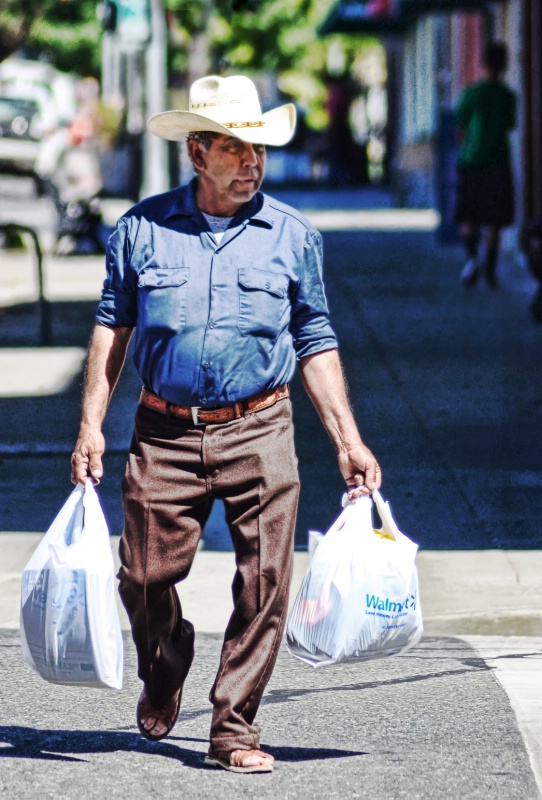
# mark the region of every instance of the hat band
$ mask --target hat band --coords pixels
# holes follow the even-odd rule
[[[244,122],[227,122],[221,123],[223,126],[231,129],[246,128],[252,128],[263,127],[266,123],[263,121],[248,121]]]

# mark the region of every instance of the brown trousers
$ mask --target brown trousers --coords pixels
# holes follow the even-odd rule
[[[210,738],[212,752],[224,754],[236,748],[259,748],[259,726],[253,722],[265,688],[273,670],[285,626],[299,485],[289,399],[282,399],[272,407],[228,423],[194,426],[140,406],[136,413],[135,428],[123,485],[125,526],[120,545],[119,591],[130,619],[138,657],[138,673],[156,707],[162,707],[187,677],[194,651],[193,625],[183,618],[175,584],[187,577],[214,498],[223,499],[236,557],[236,571],[232,587],[234,609],[227,627],[218,672],[210,694],[213,710]]]

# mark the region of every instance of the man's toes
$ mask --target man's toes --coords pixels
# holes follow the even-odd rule
[[[156,736],[162,735],[167,729],[165,725],[156,717],[150,717],[142,722],[144,728],[147,732],[151,733]]]
[[[233,751],[230,756],[230,763],[235,766],[259,766],[267,764],[272,765],[274,762],[274,757],[257,749],[247,750],[238,749]]]

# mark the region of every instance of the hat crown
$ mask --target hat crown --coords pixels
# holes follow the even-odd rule
[[[232,76],[224,78],[217,76],[209,76],[195,81],[191,87],[189,97],[189,111],[219,122],[239,122],[257,120],[261,118],[262,113],[257,91],[253,82],[245,76]]]
[[[209,131],[236,138],[254,144],[281,146],[291,140],[295,129],[296,109],[292,103],[288,103],[262,113],[256,85],[246,76],[232,76],[224,77],[212,75],[196,80],[189,89],[189,110],[173,110],[161,112],[152,116],[147,122],[148,129],[156,135],[169,141],[180,141],[188,132]]]

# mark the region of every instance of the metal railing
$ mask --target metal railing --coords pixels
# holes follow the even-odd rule
[[[0,222],[0,232],[6,236],[21,234],[29,236],[33,242],[35,253],[38,284],[38,305],[40,325],[40,343],[44,346],[52,344],[52,323],[51,306],[44,293],[43,258],[43,254],[38,235],[36,231],[29,226],[15,222]]]

